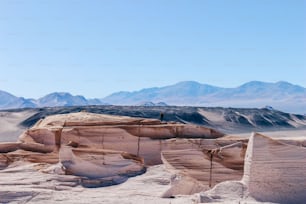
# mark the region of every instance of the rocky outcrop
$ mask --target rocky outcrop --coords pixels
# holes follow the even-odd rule
[[[108,115],[81,112],[77,113],[50,116],[36,123],[34,127],[26,131],[19,139],[24,143],[35,143],[43,145],[48,152],[51,149],[56,150],[62,146],[72,142],[81,146],[79,147],[89,147],[99,149],[109,149],[127,152],[144,158],[145,163],[150,165],[155,164],[161,164],[160,151],[170,149],[180,149],[193,148],[193,144],[189,142],[185,145],[178,141],[169,141],[166,139],[184,139],[188,138],[211,139],[221,137],[224,135],[215,130],[201,126],[176,123],[164,123],[156,119],[148,119],[119,116],[112,116]],[[41,151],[41,147],[37,146],[37,151]]]
[[[262,135],[255,133],[250,137],[246,154],[244,174],[242,181],[248,188],[249,195],[260,201],[284,203],[304,203],[306,199],[306,148],[285,144]]]
[[[174,196],[178,194],[188,194],[191,192],[195,193],[212,188],[217,184],[224,181],[233,180],[238,180],[242,178],[243,173],[244,157],[246,148],[246,144],[242,141],[238,142],[227,140],[217,139],[219,140],[210,140],[203,142],[200,149],[194,149],[172,150],[162,152],[162,159],[167,168],[177,175],[178,175],[173,183],[172,188],[163,196]]]
[[[112,185],[124,182],[129,177],[138,175],[144,173],[146,168],[144,167],[143,162],[140,158],[130,154],[124,152],[105,150],[100,150],[84,148],[79,148],[75,149],[68,146],[65,146],[60,148],[59,156],[60,162],[66,174],[74,175],[82,177],[81,184],[86,187],[96,187]]]
[[[63,190],[77,186],[90,187],[98,187],[119,184],[134,176],[143,174],[149,166],[164,163],[169,172],[173,175],[169,181],[161,180],[157,182],[171,184],[171,187],[160,196],[167,198],[174,197],[179,194],[192,194],[202,191],[206,191],[200,195],[200,202],[218,202],[225,198],[229,201],[232,197],[234,202],[250,198],[254,201],[289,203],[301,203],[306,200],[305,159],[306,152],[305,145],[305,140],[296,141],[288,140],[277,141],[259,134],[253,134],[247,145],[247,139],[243,139],[232,136],[224,137],[220,132],[201,126],[171,122],[166,123],[155,119],[150,119],[115,116],[79,112],[79,113],[57,115],[51,116],[39,121],[31,128],[22,134],[18,142],[0,143],[0,175],[20,173],[21,169],[39,170],[39,175],[46,174],[53,181],[61,184],[51,187],[57,190]],[[40,184],[40,179],[33,181],[33,185]],[[1,181],[0,185],[12,185]],[[44,180],[44,185],[48,186],[48,180]]]
[[[215,139],[223,136],[223,134],[212,129],[201,126],[177,123],[166,123],[159,120],[106,115],[83,112],[78,113],[64,114],[51,116],[39,121],[31,128],[24,132],[16,143],[5,143],[0,145],[0,152],[7,153],[0,158],[0,168],[4,168],[18,160],[28,162],[43,163],[53,165],[57,164],[56,168],[51,171],[42,171],[78,176],[80,179],[78,183],[86,187],[93,187],[104,186],[122,183],[129,177],[141,174],[146,171],[146,165],[161,164],[161,151],[166,150],[201,149],[202,142],[206,139]]]
[[[245,156],[243,178],[239,181],[227,181],[219,183],[213,189],[200,193],[200,201],[205,203],[210,202],[227,203],[231,202],[236,203],[248,202],[253,203],[261,202],[284,203],[288,204],[292,203],[305,203],[306,197],[305,193],[306,191],[306,148],[301,146],[305,141],[296,142],[285,140],[285,142],[294,144],[295,145],[287,144],[257,133],[253,133],[249,140]]]

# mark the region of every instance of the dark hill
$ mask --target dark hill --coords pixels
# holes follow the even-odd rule
[[[64,107],[42,108],[36,109],[37,113],[23,121],[21,125],[25,127],[29,127],[35,124],[40,119],[50,115],[70,113],[84,111],[95,113],[101,113],[105,114],[129,116],[135,117],[154,118],[159,119],[162,112],[163,114],[163,121],[174,121],[202,125],[214,128],[225,133],[275,130],[297,128],[306,128],[306,116],[286,113],[271,109],[264,108],[262,109],[235,108],[207,107],[188,107],[166,106],[165,107],[159,106],[114,106],[75,106],[73,107]],[[12,111],[19,111],[17,110],[9,110]]]

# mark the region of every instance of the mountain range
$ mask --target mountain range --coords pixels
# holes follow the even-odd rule
[[[100,99],[87,99],[83,96],[78,95],[74,96],[69,93],[63,92],[57,92],[51,93],[43,97],[36,100],[34,99],[26,99],[22,97],[17,97],[7,92],[3,91],[0,90],[0,109],[5,109],[26,108],[47,107],[68,106],[76,106],[97,105],[106,105],[108,104],[102,102]]]
[[[26,99],[22,97],[17,97],[4,91],[0,91],[0,109],[5,109],[29,107],[43,107],[66,106],[93,105],[104,105],[108,104],[117,105],[137,105],[148,106],[171,105],[184,106],[233,107],[248,108],[252,107],[257,108],[268,106],[287,112],[301,113],[306,114],[306,88],[283,81],[272,83],[257,81],[252,81],[234,88],[226,88],[203,84],[193,81],[184,81],[170,86],[149,88],[144,89],[132,92],[116,92],[104,98],[88,99],[82,96],[74,96],[69,93],[61,93],[55,92],[38,99]]]

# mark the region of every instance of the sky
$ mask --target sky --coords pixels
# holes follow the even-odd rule
[[[55,91],[68,92],[90,98],[101,98],[118,91],[133,91],[151,87],[160,87],[190,80],[223,87],[235,87],[252,80],[269,82],[286,81],[306,87],[306,0],[111,0],[0,0],[0,90],[6,91],[18,96],[38,98]]]

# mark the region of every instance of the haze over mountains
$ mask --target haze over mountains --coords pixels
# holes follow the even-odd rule
[[[22,97],[17,97],[9,93],[4,91],[0,91],[0,109],[26,108],[28,107],[32,108],[39,107],[46,107],[67,106],[75,106],[96,105],[106,105],[101,100],[97,99],[87,99],[83,96],[78,95],[74,96],[69,93],[63,92],[57,92],[51,93],[43,97],[36,100],[34,99],[26,99]]]
[[[266,106],[272,106],[273,108],[288,112],[301,113],[306,114],[306,88],[286,82],[282,81],[274,83],[269,83],[257,81],[251,81],[235,88],[226,88],[203,84],[193,81],[184,81],[173,85],[162,87],[148,88],[132,92],[118,92],[101,99],[87,99],[82,96],[74,96],[69,93],[51,93],[39,99],[26,99],[22,97],[17,97],[4,91],[0,91],[0,109],[31,107],[75,106],[84,105],[103,105],[107,104],[118,105],[142,105],[146,106],[147,104],[154,105],[165,104],[184,106],[206,106],[210,107],[221,106],[223,107],[258,108]]]

